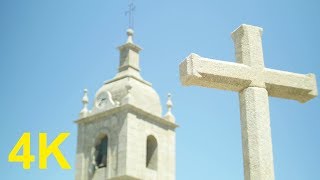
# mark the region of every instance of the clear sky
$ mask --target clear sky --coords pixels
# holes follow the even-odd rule
[[[81,101],[83,88],[88,88],[91,102],[96,90],[107,80],[113,78],[117,70],[119,54],[115,47],[125,42],[128,19],[123,13],[127,10],[128,0],[0,0],[0,108],[1,118],[0,135],[1,139],[0,152],[0,180],[22,179],[27,180],[65,180],[74,179],[74,171],[77,131],[74,123],[82,106]],[[162,103],[165,104],[167,92],[173,93],[174,113],[180,126],[177,130],[177,180],[217,179],[222,180],[243,180],[242,154],[238,94],[233,92],[195,87],[184,87],[180,86],[178,64],[193,51],[201,56],[235,62],[234,49],[230,33],[242,23],[256,25],[264,28],[263,41],[265,65],[270,68],[299,73],[315,73],[320,84],[320,65],[319,61],[320,43],[319,1],[278,0],[258,1],[252,0],[234,1],[196,0],[198,1],[175,0],[149,1],[135,0],[136,7],[135,18],[135,42],[142,47],[141,58],[142,76],[151,83],[160,95]],[[275,172],[276,180],[320,180],[320,102],[319,97],[304,104],[295,101],[275,98],[270,98],[270,106]],[[51,140],[61,132],[71,132],[70,136],[60,147],[62,151],[72,166],[72,170],[61,170],[54,158],[50,158],[47,170],[38,170],[38,162],[32,163],[30,171],[22,170],[22,163],[7,163],[8,154],[23,132],[32,132],[32,153],[37,157],[38,132],[47,132]]]

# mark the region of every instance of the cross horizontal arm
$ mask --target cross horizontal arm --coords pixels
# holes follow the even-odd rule
[[[196,54],[190,54],[180,65],[180,77],[182,84],[186,86],[195,85],[205,87],[222,89],[223,90],[240,91],[245,88],[248,87],[251,82],[250,76],[252,75],[250,68],[248,66],[241,64],[215,60],[211,60],[206,58],[201,57]]]
[[[264,80],[269,96],[271,96],[283,98],[296,100],[302,103],[303,103],[317,96],[317,88],[316,79],[314,74],[307,74],[307,75],[288,72],[284,71],[274,70],[266,68],[265,67],[264,76]]]
[[[317,96],[317,88],[315,74],[306,74],[308,75],[287,72],[265,68],[260,70],[257,70],[243,64],[209,59],[201,57],[196,54],[190,54],[180,65],[180,78],[183,85],[188,86],[194,85],[199,86],[218,89],[236,91],[238,92],[250,86],[255,87],[266,87],[269,96],[296,100],[303,103]]]

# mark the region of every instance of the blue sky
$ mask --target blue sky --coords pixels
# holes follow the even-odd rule
[[[320,18],[319,2],[315,0],[306,1],[290,0],[278,1],[274,0],[264,1],[245,0],[241,1],[231,0],[220,1],[208,0],[187,1],[177,0],[147,1],[135,0],[136,7],[135,18],[135,42],[142,47],[141,62],[142,76],[151,83],[160,95],[163,105],[166,101],[166,93],[172,92],[174,107],[173,111],[180,126],[177,130],[177,180],[209,179],[230,180],[242,180],[243,174],[238,93],[197,87],[181,87],[179,80],[178,64],[193,51],[201,56],[235,62],[234,49],[230,33],[241,24],[245,23],[264,27],[263,40],[265,66],[270,68],[299,73],[315,73],[319,83],[320,71],[319,55],[320,47]],[[0,179],[49,180],[65,180],[74,178],[74,170],[61,170],[53,157],[49,158],[48,170],[39,170],[37,162],[32,163],[30,171],[23,170],[21,163],[7,163],[8,154],[23,132],[32,132],[32,153],[37,156],[38,132],[47,132],[50,140],[61,132],[71,132],[70,137],[59,147],[74,168],[76,144],[76,125],[72,122],[77,119],[81,107],[82,89],[88,88],[91,101],[95,92],[105,80],[110,79],[115,75],[118,65],[119,53],[115,48],[126,40],[125,32],[128,24],[128,19],[124,14],[127,8],[128,0],[1,0],[0,5],[0,69],[1,95],[0,106],[1,118],[0,135],[1,139],[0,158]],[[276,180],[313,180],[320,179],[319,169],[320,161],[320,101],[318,97],[302,105],[296,101],[274,98],[270,98],[270,108]]]

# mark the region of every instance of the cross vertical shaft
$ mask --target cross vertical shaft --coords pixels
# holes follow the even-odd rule
[[[240,114],[242,134],[243,159],[244,161],[244,170],[245,180],[273,180],[274,178],[273,156],[272,149],[271,131],[270,124],[268,93],[265,88],[253,87],[248,87],[239,93],[240,109]]]
[[[244,161],[244,168],[245,180],[255,180],[259,179],[264,180],[274,180],[274,174],[272,144],[269,109],[268,94],[267,90],[265,88],[265,82],[253,79],[248,87],[239,92],[240,110],[240,115],[242,134],[243,157]],[[262,28],[251,26],[240,26],[237,30],[232,33],[232,36],[236,51],[236,58],[237,62],[247,65],[253,69],[253,71],[263,71],[264,67],[263,53],[261,35],[262,37]],[[259,80],[259,73],[257,73],[257,77]]]
[[[251,67],[260,68],[264,68],[263,52],[262,45],[262,38],[261,40],[262,32],[262,28],[248,25],[242,25],[232,33],[232,38],[234,42],[236,54],[236,58],[237,62],[243,64],[247,65]]]

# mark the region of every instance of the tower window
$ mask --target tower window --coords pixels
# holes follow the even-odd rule
[[[106,167],[107,163],[107,158],[108,142],[108,138],[109,137],[105,136],[100,140],[100,144],[99,142],[95,147],[95,163],[98,168],[105,167]]]
[[[156,170],[157,169],[158,151],[158,146],[157,141],[155,137],[151,135],[150,134],[147,138],[147,142],[146,157],[146,167]]]

